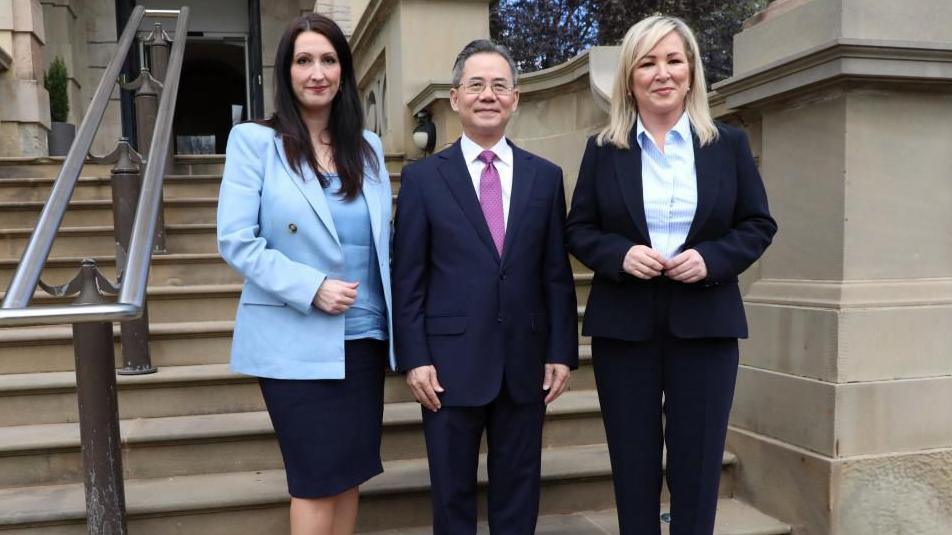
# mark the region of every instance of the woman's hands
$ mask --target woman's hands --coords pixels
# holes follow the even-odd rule
[[[694,249],[689,249],[677,255],[666,262],[664,275],[673,280],[685,283],[693,283],[707,278],[707,271],[706,264],[702,256]]]
[[[634,245],[628,251],[624,258],[622,267],[624,271],[638,278],[647,280],[659,276],[665,268],[665,258],[658,252],[644,245]]]
[[[319,288],[313,299],[313,305],[320,310],[329,314],[337,315],[346,312],[355,301],[357,296],[357,288],[360,282],[349,282],[333,279],[325,279]]]
[[[640,279],[648,280],[663,274],[671,280],[687,283],[692,283],[702,280],[707,277],[707,269],[703,257],[694,249],[688,249],[669,260],[664,258],[660,253],[644,245],[636,245],[631,247],[624,258],[622,267],[624,271]]]

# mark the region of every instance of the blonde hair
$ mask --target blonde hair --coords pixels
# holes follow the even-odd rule
[[[627,32],[622,43],[620,57],[612,94],[612,103],[609,124],[598,133],[596,140],[600,146],[609,143],[620,149],[630,149],[629,136],[635,124],[638,111],[635,98],[630,91],[630,82],[633,71],[638,62],[672,31],[677,33],[682,39],[692,74],[690,88],[685,98],[685,108],[690,122],[698,136],[701,147],[717,140],[718,132],[711,115],[708,103],[706,82],[697,41],[690,27],[682,19],[666,16],[650,16],[633,25]]]

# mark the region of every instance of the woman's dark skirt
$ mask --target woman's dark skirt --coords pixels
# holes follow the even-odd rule
[[[380,455],[384,373],[388,346],[386,342],[368,339],[345,341],[345,380],[294,380],[259,378],[261,389],[279,444],[284,461],[290,495],[299,498],[319,498],[333,496],[359,485],[383,471]]]

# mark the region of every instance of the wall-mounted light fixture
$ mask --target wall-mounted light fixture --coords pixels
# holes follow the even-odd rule
[[[436,143],[436,128],[431,119],[431,115],[429,111],[425,110],[416,114],[417,124],[413,131],[412,138],[415,146],[427,154],[432,153]]]

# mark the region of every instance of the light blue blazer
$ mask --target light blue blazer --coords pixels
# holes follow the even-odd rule
[[[220,254],[229,265],[244,276],[245,281],[237,311],[231,355],[231,367],[235,372],[262,377],[292,379],[339,379],[345,376],[344,346],[345,316],[328,314],[312,306],[312,300],[325,278],[341,278],[344,268],[343,251],[322,186],[309,166],[303,165],[303,176],[293,172],[287,160],[282,142],[273,129],[252,122],[233,127],[228,142],[217,216],[217,235]],[[381,141],[375,134],[365,130],[364,136],[371,144],[377,157],[379,172],[366,167],[363,185],[363,198],[367,201],[387,311],[390,345],[390,366],[394,368],[390,282],[389,249],[392,191],[383,156]]]

